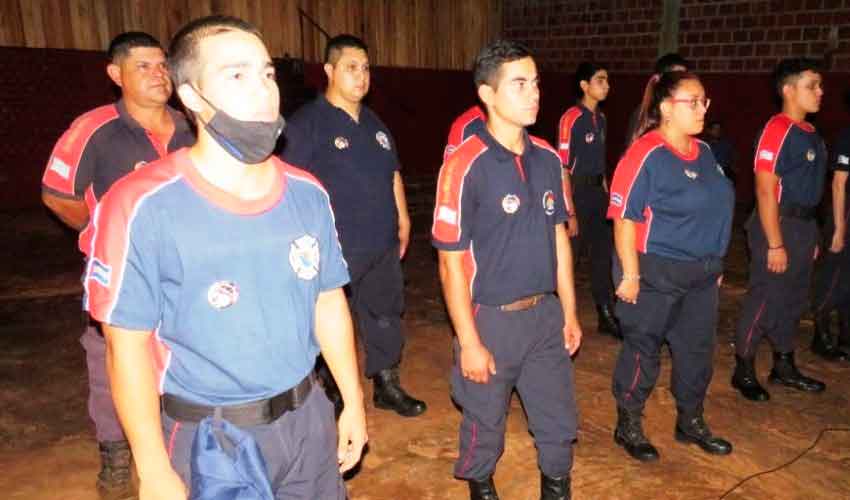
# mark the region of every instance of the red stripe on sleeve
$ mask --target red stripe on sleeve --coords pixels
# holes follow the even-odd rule
[[[153,163],[143,169],[136,170],[116,182],[98,204],[92,222],[92,232],[85,284],[87,302],[86,308],[96,320],[106,323],[111,323],[111,314],[119,297],[131,241],[134,218],[146,199],[163,187],[181,178],[177,165],[180,160],[178,156],[187,154],[185,149],[175,154]]]
[[[464,141],[465,129],[471,124],[477,120],[486,121],[486,118],[481,108],[477,105],[468,109],[454,120],[450,128],[446,146],[444,153],[443,161],[445,162],[448,158]]]
[[[786,137],[794,123],[791,119],[782,114],[777,114],[768,121],[763,130],[757,145],[754,162],[754,172],[761,171],[775,173],[776,164]]]
[[[476,136],[469,138],[442,166],[438,177],[436,199],[432,230],[432,236],[436,240],[448,243],[456,243],[460,241],[461,235],[462,205],[463,185],[467,175],[475,161],[488,147]]]
[[[563,165],[568,167],[570,156],[570,142],[572,135],[572,130],[575,123],[582,113],[582,110],[577,106],[573,106],[566,111],[560,118],[558,132],[558,154]]]
[[[102,126],[119,117],[118,111],[115,105],[111,104],[97,108],[78,117],[64,133],[54,147],[45,169],[42,181],[43,186],[60,193],[75,196],[75,180],[81,159],[91,138]]]
[[[643,136],[632,144],[621,159],[615,169],[610,189],[609,205],[607,213],[607,218],[623,218],[627,207],[629,198],[633,185],[650,154],[657,148],[663,146],[663,141],[658,134],[651,133]]]

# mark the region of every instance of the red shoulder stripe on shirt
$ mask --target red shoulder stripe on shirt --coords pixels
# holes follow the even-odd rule
[[[550,144],[544,139],[534,136],[529,135],[532,144],[545,150],[553,154],[560,164],[560,156]],[[568,213],[572,213],[572,208],[566,195],[567,191],[567,178],[565,172],[561,171],[560,173],[562,180],[562,194],[565,207]]]
[[[163,159],[148,164],[145,168],[139,169],[116,181],[97,206],[92,219],[92,239],[84,284],[86,295],[85,309],[97,320],[106,323],[111,323],[111,316],[120,294],[131,240],[132,225],[140,208],[149,197],[165,187],[182,178],[178,165],[187,150],[182,150]]]
[[[451,125],[443,158],[444,163],[448,158],[461,144],[464,140],[465,131],[468,126],[477,120],[486,121],[486,118],[480,106],[476,105],[468,109],[455,119]]]
[[[441,168],[438,177],[435,207],[433,218],[432,235],[438,241],[455,243],[461,240],[462,203],[463,189],[466,178],[477,158],[486,151],[487,147],[481,139],[476,136],[472,136],[467,141],[463,142],[458,150],[451,154]]]
[[[47,164],[42,181],[43,186],[60,193],[74,196],[75,179],[80,161],[91,138],[101,127],[120,116],[114,103],[96,108],[78,117],[63,134],[55,145]]]
[[[650,133],[641,137],[631,145],[619,162],[615,170],[610,189],[609,207],[607,213],[607,218],[623,218],[627,207],[629,198],[633,185],[650,154],[656,149],[665,146],[659,135]]]
[[[794,124],[792,120],[783,114],[777,114],[770,119],[765,126],[759,139],[755,154],[754,165],[754,171],[762,171],[774,173],[781,150],[788,133]]]
[[[572,129],[575,123],[582,113],[582,110],[577,106],[573,106],[564,113],[560,119],[558,133],[558,153],[562,164],[566,166],[569,164],[570,152],[570,142],[572,135]]]

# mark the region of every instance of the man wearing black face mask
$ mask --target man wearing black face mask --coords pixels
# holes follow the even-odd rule
[[[416,416],[426,411],[426,404],[408,395],[400,385],[398,371],[402,350],[401,316],[403,309],[403,280],[400,259],[404,257],[409,240],[410,224],[395,145],[386,127],[375,114],[361,103],[369,90],[370,75],[367,48],[363,41],[351,35],[340,35],[331,39],[326,47],[324,69],[329,82],[326,93],[297,111],[290,120],[286,132],[287,143],[283,155],[287,162],[309,170],[327,187],[336,213],[336,225],[351,276],[350,301],[358,321],[359,331],[366,353],[366,375],[374,381],[374,403],[377,408],[392,410],[403,416]],[[324,384],[340,412],[341,406],[332,384]]]
[[[169,65],[177,93],[198,124],[198,142],[126,177],[106,195],[96,211],[94,245],[85,280],[87,310],[104,325],[107,347],[107,367],[116,407],[136,460],[142,499],[186,500],[188,486],[196,498],[246,498],[243,493],[265,492],[264,498],[298,498],[342,500],[347,496],[341,474],[357,463],[367,436],[350,315],[342,288],[349,278],[337,238],[327,193],[311,175],[270,156],[282,126],[274,66],[257,29],[236,18],[215,16],[192,21],[176,34],[169,51]],[[335,430],[332,405],[315,383],[313,367],[320,351],[338,382],[346,406]],[[238,436],[231,451],[212,429]],[[223,481],[228,475],[240,481]]]

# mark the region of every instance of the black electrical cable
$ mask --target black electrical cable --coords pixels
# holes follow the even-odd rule
[[[824,435],[828,432],[850,432],[850,428],[838,427],[828,427],[821,430],[818,434],[813,443],[801,452],[791,460],[779,466],[747,476],[739,481],[731,488],[725,491],[718,499],[722,500],[739,488],[747,482],[755,478],[772,473],[776,472],[792,465],[816,447]]]

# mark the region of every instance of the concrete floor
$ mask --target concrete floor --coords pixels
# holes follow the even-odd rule
[[[850,364],[827,364],[812,356],[807,347],[811,338],[811,321],[801,322],[798,362],[803,370],[828,382],[827,392],[814,396],[774,387],[769,404],[745,403],[728,385],[734,358],[729,341],[747,280],[743,234],[737,230],[730,253],[722,295],[714,378],[706,405],[706,416],[715,433],[732,441],[736,450],[728,457],[713,457],[673,441],[675,406],[669,390],[669,357],[664,354],[662,375],[646,410],[645,429],[663,456],[657,464],[639,464],[611,441],[616,412],[609,385],[619,343],[597,334],[584,265],[579,265],[578,282],[581,318],[585,333],[583,348],[575,361],[580,424],[573,474],[574,499],[716,499],[746,476],[777,467],[793,459],[812,443],[824,427],[850,427]],[[0,497],[12,499],[93,499],[98,460],[95,443],[85,410],[86,380],[83,353],[77,341],[81,328],[79,272],[81,266],[73,236],[39,210],[12,215],[1,214],[3,278],[0,290],[0,452]],[[423,209],[414,218],[415,234],[406,267],[408,309],[404,320],[408,339],[401,377],[411,392],[427,401],[430,409],[422,418],[406,419],[371,407],[370,385],[366,383],[371,444],[358,472],[348,482],[351,499],[467,499],[466,484],[451,478],[452,463],[457,454],[457,431],[460,415],[449,399],[448,376],[451,364],[451,331],[440,296],[434,255],[428,243],[429,214]],[[850,432],[826,433],[815,448],[787,468],[752,479],[725,497],[731,499],[850,499]],[[509,419],[506,450],[497,470],[496,481],[503,500],[539,499],[536,454],[518,398],[514,398]],[[759,377],[764,380],[769,369],[770,348],[764,344],[758,356]]]

